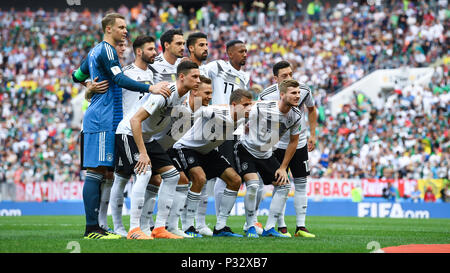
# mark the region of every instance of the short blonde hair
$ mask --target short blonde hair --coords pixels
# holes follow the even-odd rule
[[[114,26],[116,19],[121,19],[125,20],[125,17],[122,15],[118,13],[108,13],[102,20],[102,28],[104,33],[107,26]]]
[[[286,93],[288,88],[291,87],[299,87],[300,85],[298,81],[291,79],[287,79],[289,80],[283,80],[279,85],[279,89],[280,93]]]

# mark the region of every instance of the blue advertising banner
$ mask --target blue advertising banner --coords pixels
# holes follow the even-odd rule
[[[340,216],[386,218],[450,218],[450,203],[421,203],[399,202],[384,202],[374,199],[378,201],[368,201],[356,203],[349,201],[326,201],[320,202],[309,200],[307,211],[307,216]],[[12,202],[6,201],[0,202],[0,216],[51,215],[84,215],[84,207],[82,201],[72,201],[42,202]],[[231,212],[231,215],[244,215],[245,211],[243,197],[238,197],[235,205]],[[261,201],[258,213],[260,215],[268,215],[271,198],[269,197]],[[289,197],[286,207],[286,215],[295,215],[295,210],[293,204],[293,199]],[[210,198],[208,204],[207,215],[215,215],[214,199]],[[130,204],[129,199],[125,199],[125,205],[123,210],[123,214],[128,216]],[[157,211],[157,206],[155,206],[155,214]]]

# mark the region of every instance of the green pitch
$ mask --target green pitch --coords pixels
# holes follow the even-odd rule
[[[278,252],[287,253],[335,253],[339,252],[350,253],[368,253],[374,250],[378,244],[380,248],[391,246],[411,244],[450,244],[450,219],[396,219],[374,218],[336,217],[307,217],[307,225],[310,231],[315,234],[317,238],[260,238],[256,239],[242,238],[216,238],[208,237],[192,239],[172,240],[163,239],[143,241],[121,239],[117,240],[84,240],[82,236],[84,229],[84,216],[23,216],[19,217],[0,217],[0,253],[68,253],[74,251],[85,253],[191,253],[274,253]],[[235,232],[243,234],[242,227],[245,220],[244,216],[230,216],[228,224]],[[293,236],[295,229],[295,216],[286,216],[289,231]],[[207,221],[212,229],[215,222],[215,216],[207,216]],[[260,222],[265,223],[266,217],[259,217]],[[124,223],[129,222],[129,217],[124,217]],[[110,227],[113,221],[109,216]]]

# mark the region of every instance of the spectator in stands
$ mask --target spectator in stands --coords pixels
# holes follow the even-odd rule
[[[314,191],[314,195],[313,200],[316,202],[321,202],[323,199],[323,197],[320,191],[320,188],[315,188]]]
[[[424,201],[427,202],[435,202],[436,200],[435,194],[434,194],[431,186],[428,186],[425,192],[424,197]]]
[[[364,196],[363,190],[362,189],[361,184],[359,181],[353,189],[352,187],[351,193],[352,197],[352,201],[355,202],[361,202],[363,200]]]
[[[0,201],[1,201],[6,197],[7,193],[6,175],[6,171],[7,171],[5,164],[6,165],[4,160],[1,160],[0,165]],[[2,158],[4,157],[0,158],[0,159],[4,159]]]
[[[420,192],[419,187],[416,183],[415,189],[411,194],[411,196],[410,197],[412,202],[416,203],[421,202],[421,190]]]
[[[450,194],[449,183],[446,183],[444,187],[442,188],[440,192],[441,196],[441,200],[444,202],[450,202]]]
[[[383,190],[382,196],[386,199],[390,201],[396,201],[397,199],[398,193],[397,189],[392,182],[388,182],[386,187]]]

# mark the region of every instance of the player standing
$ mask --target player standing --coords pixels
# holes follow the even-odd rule
[[[125,66],[123,70],[125,75],[136,81],[149,84],[153,84],[153,74],[148,67],[148,65],[153,63],[156,56],[155,39],[150,36],[146,36],[142,35],[137,37],[133,43],[133,50],[135,57],[135,61],[127,66]],[[110,199],[112,216],[114,227],[114,232],[123,236],[126,237],[128,232],[126,231],[122,221],[122,211],[124,199],[123,193],[126,185],[130,179],[128,175],[115,172],[114,175],[114,183],[111,190],[111,195]],[[131,91],[126,89],[122,89],[123,105],[123,115],[126,116],[137,102],[144,96],[145,92],[140,93]]]
[[[200,32],[196,32],[189,35],[186,41],[186,46],[188,50],[189,54],[189,59],[199,65],[201,73],[203,69],[202,63],[207,60],[208,54],[208,47],[207,34]],[[195,227],[199,234],[207,236],[213,236],[213,231],[206,225],[206,213],[208,201],[208,197],[207,186],[205,185],[202,190],[200,198],[200,201],[195,219]],[[186,226],[184,214],[187,212],[185,210],[182,216],[182,222],[183,226]],[[214,182],[215,178],[208,181]]]
[[[305,115],[303,114],[302,125],[299,138],[299,142],[295,153],[289,164],[289,167],[294,179],[295,194],[294,197],[294,205],[296,213],[296,227],[295,236],[310,237],[316,237],[306,229],[305,224],[307,205],[307,177],[310,173],[308,162],[308,152],[314,151],[315,145],[315,132],[317,117],[316,109],[310,88],[304,84],[300,84],[300,100],[298,108],[303,113],[305,105],[308,112],[308,119],[310,131],[310,135],[307,139],[306,132],[306,128]],[[274,79],[277,83],[272,85],[264,90],[260,95],[260,100],[274,100],[280,98],[279,85],[283,80],[292,79],[292,68],[289,62],[285,61],[280,61],[274,65],[273,70]],[[284,156],[289,140],[289,136],[285,133],[276,146],[274,152],[275,156],[280,162]],[[289,236],[291,236],[287,229],[284,219],[285,207],[282,213],[278,219],[278,231]]]
[[[247,56],[247,51],[245,43],[239,40],[231,40],[226,45],[226,51],[229,59],[228,61],[220,60],[213,61],[203,66],[202,72],[213,81],[213,93],[212,104],[229,104],[230,96],[235,90],[240,89],[248,90],[250,85],[249,73],[243,71],[242,68],[246,64]],[[227,159],[231,163],[232,167],[236,169],[235,158],[233,154],[234,140],[226,140],[219,148],[219,150]],[[216,216],[219,214],[219,204],[227,184],[219,178],[217,177],[214,189]]]
[[[154,76],[154,82],[157,83],[162,81],[175,82],[177,73],[176,72],[177,67],[184,55],[185,40],[184,39],[182,30],[178,29],[171,29],[166,31],[161,35],[160,40],[160,44],[162,48],[162,52],[156,57],[154,63],[148,67],[152,70]]]
[[[295,152],[298,143],[302,114],[296,107],[299,103],[300,95],[299,83],[293,80],[284,80],[280,85],[280,99],[272,101],[261,101],[254,104],[250,112],[249,120],[246,124],[245,132],[241,137],[241,141],[235,146],[236,162],[238,167],[239,173],[243,178],[246,184],[247,191],[243,201],[246,209],[247,237],[259,237],[254,226],[256,222],[256,197],[259,184],[258,172],[266,185],[273,184],[275,189],[270,206],[269,215],[262,236],[289,237],[278,232],[274,228],[275,222],[281,213],[286,201],[289,190],[289,182],[287,174],[287,168],[290,161]],[[286,132],[289,137],[289,142],[281,164],[273,154],[272,148]]]
[[[100,195],[100,202],[98,214],[99,215],[98,220],[100,227],[110,233],[116,233],[108,227],[107,220],[107,215],[112,185],[113,187],[113,173],[108,171],[101,184]],[[109,85],[108,80],[104,80],[101,82],[97,82],[98,77],[91,82],[89,78],[84,83],[80,83],[87,87],[85,94],[85,99],[90,102],[92,96],[96,93],[103,93],[107,92]],[[125,41],[122,41],[117,44],[116,49],[119,59],[122,59],[126,49],[126,45]],[[82,162],[83,156],[84,136],[83,130],[80,133],[80,156]],[[87,170],[83,167],[83,163],[81,162],[81,170]]]
[[[203,62],[207,60],[208,54],[208,46],[207,35],[204,33],[200,32],[196,32],[189,35],[186,41],[186,45],[189,55],[189,59],[199,65],[200,69],[201,71]]]
[[[122,105],[122,88],[142,92],[160,90],[161,85],[153,85],[143,84],[132,80],[123,74],[115,47],[120,42],[125,40],[127,33],[125,18],[119,14],[113,13],[105,16],[102,20],[102,27],[104,34],[103,41],[90,50],[87,57],[83,61],[79,69],[73,72],[72,77],[75,82],[83,82],[90,76],[92,80],[98,78],[99,81],[108,80],[109,84],[108,91],[102,94],[94,94],[83,118],[84,145],[83,150],[83,167],[88,168],[83,188],[83,199],[86,216],[86,223],[85,238],[106,239],[112,238],[104,230],[99,227],[98,218],[98,213],[100,201],[100,184],[103,179],[114,167],[114,136],[116,128],[123,116]]]

